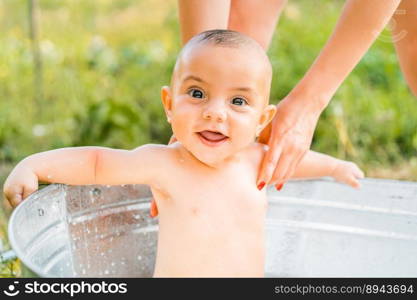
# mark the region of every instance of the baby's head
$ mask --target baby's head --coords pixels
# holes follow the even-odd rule
[[[226,30],[212,30],[201,33],[190,40],[184,47],[179,55],[172,75],[171,86],[162,88],[162,100],[168,120],[171,124],[173,132],[178,141],[199,160],[208,165],[214,166],[253,143],[262,130],[272,119],[276,110],[274,105],[268,105],[272,71],[271,65],[265,51],[257,42],[246,36],[237,32]]]

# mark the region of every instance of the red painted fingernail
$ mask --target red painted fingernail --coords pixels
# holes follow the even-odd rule
[[[263,190],[261,189],[265,186],[265,182],[261,182],[257,187],[259,190]]]
[[[276,188],[279,192],[281,190],[284,184],[280,184],[276,186]]]

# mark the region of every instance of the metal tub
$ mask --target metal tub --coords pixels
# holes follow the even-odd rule
[[[417,183],[375,179],[363,179],[361,191],[326,179],[288,182],[280,193],[272,187],[268,188],[269,207],[266,221],[267,235],[267,259],[265,269],[267,277],[417,277]],[[9,223],[9,239],[16,254],[29,268],[42,277],[152,277],[155,259],[158,227],[157,220],[149,218],[150,192],[149,187],[142,185],[108,186],[71,186],[55,184],[47,187],[32,195],[14,210]]]

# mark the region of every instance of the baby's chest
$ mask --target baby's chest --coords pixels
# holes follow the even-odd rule
[[[178,177],[177,180],[183,181],[172,190],[172,204],[182,209],[190,211],[195,214],[199,213],[204,214],[211,213],[220,215],[222,212],[226,212],[243,215],[251,213],[262,213],[265,209],[267,204],[265,191],[259,191],[256,186],[255,178],[244,173],[238,173],[234,172],[231,174],[227,173],[212,177],[206,176],[188,176]]]
[[[266,207],[266,190],[260,191],[256,188],[257,170],[251,160],[242,160],[235,164],[231,164],[220,169],[215,169],[207,171],[207,169],[198,164],[186,163],[175,165],[175,168],[168,169],[160,178],[159,184],[151,189],[155,196],[159,208],[167,210],[176,209],[186,212],[190,211],[196,213],[230,211],[241,213],[251,211],[257,212],[264,211]]]

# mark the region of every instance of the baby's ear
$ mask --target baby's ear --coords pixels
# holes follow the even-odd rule
[[[172,107],[172,103],[171,90],[169,86],[163,86],[161,89],[161,98],[167,118],[168,123],[172,122],[171,121]]]
[[[259,135],[266,126],[271,122],[275,115],[276,111],[276,105],[269,105],[265,107],[261,115],[260,120],[258,125],[257,136],[259,136]]]

